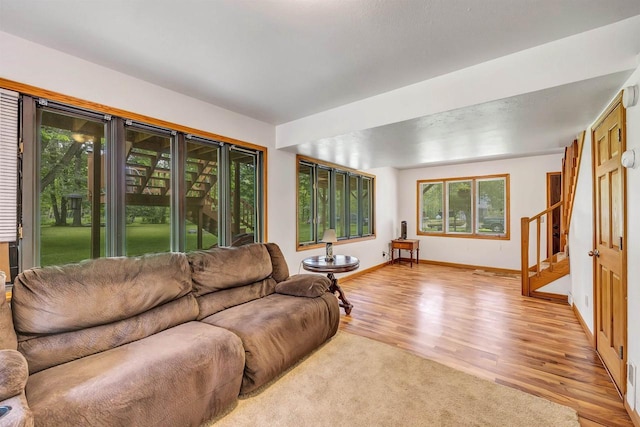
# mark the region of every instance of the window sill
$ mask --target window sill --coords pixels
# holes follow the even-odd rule
[[[435,232],[431,233],[423,232],[419,232],[416,234],[420,236],[439,237],[464,238],[470,239],[493,240],[510,240],[509,232],[503,235],[485,235],[475,234],[451,233]]]
[[[367,236],[355,238],[339,240],[338,242],[333,243],[333,245],[340,245],[370,240],[376,239],[376,235]],[[313,249],[324,248],[326,244],[324,243],[313,243],[315,244],[301,245],[297,245],[296,251],[299,252]]]

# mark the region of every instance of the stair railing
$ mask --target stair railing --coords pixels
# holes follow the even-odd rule
[[[546,236],[546,245],[544,248],[551,256],[543,258],[542,253],[543,248],[541,226],[543,219],[549,224],[552,219],[552,214],[556,209],[560,209],[560,215],[561,221],[560,230],[564,230],[564,224],[562,223],[563,213],[563,200],[532,217],[521,217],[521,269],[522,295],[527,296],[531,296],[532,292],[530,288],[530,272],[535,272],[535,275],[539,277],[542,270],[542,262],[548,263],[548,269],[552,271],[554,266],[557,262],[557,254],[553,253],[553,227],[547,227]],[[534,265],[530,265],[531,247],[531,241],[530,236],[532,223],[535,223],[536,230],[535,235],[535,257],[536,261]],[[565,249],[560,247],[561,252]]]

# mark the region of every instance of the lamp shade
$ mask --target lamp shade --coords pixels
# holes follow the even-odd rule
[[[337,238],[335,229],[326,229],[324,232],[323,236],[321,241],[327,243],[332,243],[337,242]]]

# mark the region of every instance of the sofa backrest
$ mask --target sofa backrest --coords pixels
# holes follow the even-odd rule
[[[138,257],[104,258],[56,267],[37,268],[25,271],[16,278],[13,289],[12,306],[14,326],[18,336],[18,347],[29,363],[30,373],[119,346],[145,337],[176,325],[196,319],[199,311],[192,291],[189,265],[185,253],[164,253]]]
[[[288,269],[279,248],[274,244],[255,243],[238,247],[217,248],[201,251],[197,251],[187,254],[191,267],[194,292],[197,298],[200,309],[199,320],[224,309],[260,298],[274,293],[276,283],[288,278]]]

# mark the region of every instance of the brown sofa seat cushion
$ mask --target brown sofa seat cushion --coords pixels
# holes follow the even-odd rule
[[[102,425],[107,426],[198,426],[204,421],[217,415],[236,400],[240,387],[244,362],[244,350],[238,337],[228,331],[198,322],[188,322],[132,343],[45,370],[30,376],[26,389],[27,398],[35,418],[48,426]]]
[[[331,282],[327,277],[317,274],[300,274],[289,277],[287,280],[281,282],[276,285],[275,290],[277,293],[287,295],[314,298],[320,296],[325,293],[329,289]]]
[[[250,392],[271,380],[322,344],[336,333],[339,321],[339,309],[337,300],[333,294],[326,293],[316,298],[303,298],[276,293],[217,313],[201,321],[230,330],[241,338],[245,351],[246,359],[241,391],[242,394]]]

